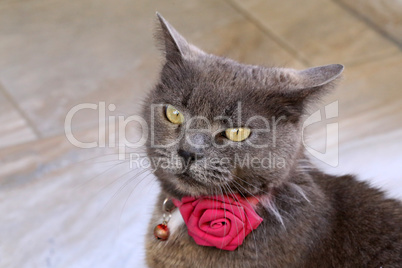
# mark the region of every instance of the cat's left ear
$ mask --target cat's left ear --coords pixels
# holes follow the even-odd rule
[[[321,98],[326,92],[334,86],[334,82],[341,76],[344,66],[339,64],[332,64],[323,66],[315,67],[299,71],[292,69],[280,69],[276,77],[276,81],[279,85],[281,95],[286,103],[284,106],[291,107],[289,115],[294,115],[297,120],[301,114],[306,113],[311,104],[313,105],[317,99]]]
[[[308,105],[313,103],[327,93],[327,91],[333,87],[334,83],[340,76],[344,68],[343,65],[337,64],[332,64],[323,66],[310,68],[305,70],[299,71],[292,69],[280,69],[280,70],[277,76],[277,81],[281,89],[281,93],[287,100],[291,102],[291,106],[296,106],[300,108],[304,111],[310,106]]]
[[[300,71],[296,71],[292,76],[292,82],[293,86],[292,86],[295,90],[312,89],[321,87],[326,85],[337,79],[340,76],[344,69],[344,66],[340,64],[332,64],[323,66],[315,67]]]

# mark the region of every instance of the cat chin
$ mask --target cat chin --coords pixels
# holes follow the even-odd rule
[[[233,180],[229,177],[224,181],[216,179],[203,177],[198,177],[194,175],[189,171],[179,171],[158,169],[154,174],[155,174],[161,183],[164,191],[168,193],[174,197],[191,196],[216,195],[225,194],[228,188],[229,188],[228,184]],[[234,192],[232,188],[229,192]]]
[[[189,175],[185,174],[181,173],[183,174],[177,174],[175,177],[177,182],[176,187],[182,192],[188,195],[194,196],[209,195],[211,194],[211,183],[208,181],[200,181],[194,178]],[[217,188],[218,187],[220,186],[215,183],[212,184],[215,184]]]
[[[167,193],[173,197],[180,198],[184,196],[192,196],[197,197],[195,196],[216,195],[222,193],[222,186],[215,183],[215,187],[209,183],[203,182],[198,181],[193,178],[189,177],[179,176],[178,174],[165,177],[161,180],[162,186],[163,191]]]
[[[193,184],[193,183],[208,187],[211,187],[211,185],[214,185],[218,187],[221,186],[226,182],[211,178],[204,177],[200,178],[199,177],[186,172],[181,172],[183,173],[176,174],[177,179],[185,183],[189,184]]]

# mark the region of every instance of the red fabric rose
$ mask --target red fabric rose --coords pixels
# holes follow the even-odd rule
[[[255,211],[252,205],[258,203],[257,198],[243,198],[237,194],[230,196],[205,196],[197,198],[189,197],[183,197],[181,201],[173,199],[173,203],[178,207],[187,226],[188,233],[198,245],[216,247],[220,249],[232,251],[242,244],[245,238],[252,230],[256,229],[263,220]]]

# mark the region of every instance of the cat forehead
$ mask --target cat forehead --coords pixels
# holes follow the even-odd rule
[[[208,82],[222,83],[226,85],[233,85],[244,83],[251,83],[257,85],[265,85],[268,80],[275,80],[275,68],[268,68],[260,66],[243,64],[230,59],[220,57],[212,55],[206,55],[203,60],[193,61],[187,62],[195,67],[195,75],[196,75]]]
[[[258,69],[251,66],[232,65],[223,63],[211,65],[206,63],[202,64],[197,63],[196,65],[190,64],[186,66],[182,66],[177,70],[178,67],[166,67],[166,73],[162,81],[161,89],[154,94],[157,102],[168,103],[185,110],[191,113],[192,115],[203,116],[210,118],[223,115],[230,116],[237,114],[239,111],[244,115],[251,112],[256,109],[258,105],[257,100],[261,101],[268,93],[260,94],[263,90],[258,77]]]
[[[241,92],[248,89],[267,89],[274,86],[283,86],[287,79],[285,76],[289,76],[289,74],[283,74],[276,68],[270,68],[252,65],[245,65],[232,60],[211,55],[207,55],[201,59],[190,61],[186,61],[179,65],[172,64],[162,70],[163,81],[167,84],[174,86],[188,87],[195,90],[208,88],[217,94],[226,93],[230,93]]]

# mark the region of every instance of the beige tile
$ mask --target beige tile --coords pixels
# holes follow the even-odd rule
[[[339,165],[335,168],[318,161],[323,169],[333,173],[352,173],[359,174],[360,178],[368,180],[374,184],[385,189],[393,196],[402,197],[402,180],[400,175],[402,171],[402,158],[400,152],[402,148],[402,92],[400,88],[402,78],[399,74],[402,67],[402,54],[381,60],[353,66],[345,69],[344,79],[333,93],[326,97],[321,108],[334,101],[339,101],[339,117],[321,122],[308,128],[309,138],[309,146],[321,152],[325,152],[325,145],[329,147],[328,156],[332,159],[339,158]],[[326,133],[326,124],[339,122],[339,144],[334,140],[326,140],[326,135],[333,136],[334,132]],[[336,148],[339,148],[339,155],[336,154]]]
[[[400,54],[377,61],[351,67],[345,71],[345,78],[339,90],[335,92],[334,97],[339,99],[342,110],[339,114],[345,118],[352,116],[362,122],[366,123],[366,125],[357,129],[350,133],[350,137],[355,137],[364,136],[368,134],[383,133],[402,128],[402,92],[399,87],[402,83],[402,77],[399,75],[402,68],[402,52]],[[354,127],[351,121],[348,126]]]
[[[22,116],[21,114],[11,102],[9,98],[2,92],[3,89],[0,84],[0,145],[0,149],[10,146],[35,140],[37,139],[36,135],[32,128],[28,125],[26,120]]]
[[[64,136],[60,136],[5,149],[0,152],[1,166],[0,173],[0,211],[2,218],[0,225],[0,239],[1,267],[143,267],[143,240],[155,195],[158,191],[158,187],[149,171],[141,174],[142,170],[135,165],[131,168],[128,161],[119,161],[114,148],[79,149],[70,144]],[[97,130],[80,133],[80,139],[89,141],[97,139]]]
[[[147,37],[139,38],[140,33],[149,30],[152,19],[139,19],[141,12],[134,3],[128,6],[116,5],[108,2],[96,4],[92,1],[69,2],[61,1],[38,1],[21,4],[17,3],[8,5],[0,9],[0,33],[2,41],[0,45],[0,65],[2,69],[1,76],[4,86],[37,125],[40,132],[45,135],[61,133],[65,115],[71,107],[82,102],[115,101],[115,96],[123,97],[126,92],[121,89],[121,83],[125,83],[123,87],[131,89],[127,98],[127,102],[134,102],[144,88],[150,83],[147,79],[152,73],[148,75],[149,69],[142,68],[147,62],[150,49],[152,34]],[[96,119],[96,112],[82,119],[82,126]],[[143,77],[142,81],[132,81],[139,77]]]
[[[324,99],[323,103],[328,104],[334,101],[339,101],[339,119],[341,129],[340,138],[340,143],[354,142],[364,137],[387,133],[402,130],[402,92],[399,87],[402,82],[402,78],[399,74],[402,67],[402,53],[397,55],[380,60],[350,67],[346,66],[343,79],[335,90]]]
[[[340,63],[347,64],[367,58],[378,57],[398,51],[398,48],[392,43],[382,37],[364,23],[347,12],[334,2],[327,0],[310,0],[301,2],[296,0],[287,1],[257,0],[248,1],[232,0],[238,7],[250,17],[253,18],[270,32],[278,38],[289,45],[292,49],[300,53],[305,60],[313,65],[332,63]]]
[[[154,84],[161,58],[152,40],[156,9],[160,12],[185,36],[210,52],[226,55],[252,63],[264,62],[299,66],[288,53],[266,37],[254,26],[246,21],[228,3],[215,1],[148,1],[96,1],[85,0],[77,2],[56,0],[52,1],[18,2],[0,6],[0,66],[2,70],[0,77],[8,91],[35,124],[42,135],[47,136],[62,133],[66,114],[73,107],[81,103],[98,103],[102,101],[116,104],[116,111],[122,113],[133,113],[147,90]],[[98,112],[88,109],[75,114],[73,126],[78,129],[96,125],[98,121]]]
[[[391,36],[396,40],[402,45],[402,2],[398,0],[357,0],[353,1],[341,0],[337,0],[339,1],[359,14],[364,18],[370,21]]]
[[[231,58],[243,63],[270,66],[280,66],[296,68],[304,68],[304,65],[287,51],[274,41],[267,36],[256,26],[252,23],[243,19],[234,20],[221,27],[216,27],[212,28],[207,32],[192,39],[194,44],[196,44],[206,51],[214,54]]]

